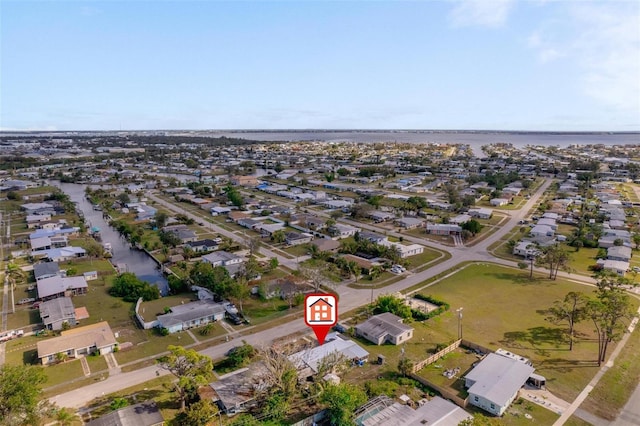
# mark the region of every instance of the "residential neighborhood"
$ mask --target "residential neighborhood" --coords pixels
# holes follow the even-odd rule
[[[7,366],[31,366],[42,370],[47,401],[76,413],[85,424],[176,424],[201,409],[209,416],[207,424],[314,424],[411,425],[490,421],[494,424],[603,424],[614,421],[639,383],[631,376],[614,384],[623,396],[614,408],[605,396],[614,381],[603,371],[618,371],[616,357],[634,365],[639,364],[635,348],[640,238],[640,146],[572,145],[560,150],[542,146],[484,145],[480,155],[465,144],[223,141],[203,135],[157,135],[134,132],[116,136],[2,136],[2,154],[17,156],[29,149],[34,160],[0,170],[1,254],[4,289],[0,361]],[[321,293],[337,296],[339,317],[322,346],[304,322],[305,296]],[[314,304],[318,321],[327,321],[334,307],[321,297]],[[335,403],[345,397],[355,405]]]

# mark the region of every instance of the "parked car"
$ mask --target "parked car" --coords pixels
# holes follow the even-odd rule
[[[35,298],[23,298],[18,301],[17,304],[27,304],[33,302],[35,302]]]
[[[27,287],[27,291],[33,291],[35,289],[35,285],[30,285]]]
[[[244,321],[240,318],[239,314],[235,314],[227,312],[226,317],[227,315],[227,319],[235,325],[241,325],[243,322]]]
[[[347,330],[347,328],[341,324],[337,323],[333,328],[333,330],[338,332],[341,333],[345,333]]]

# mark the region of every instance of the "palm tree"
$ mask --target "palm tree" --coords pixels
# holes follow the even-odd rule
[[[80,418],[77,413],[72,411],[67,408],[62,408],[57,410],[55,414],[55,419],[58,425],[63,426],[69,426],[76,422],[80,422]]]

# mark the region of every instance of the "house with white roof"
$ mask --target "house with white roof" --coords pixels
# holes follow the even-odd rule
[[[468,390],[468,399],[469,403],[497,416],[501,416],[517,397],[519,391],[535,370],[532,366],[509,357],[499,355],[491,352],[471,370],[465,377],[465,386]]]

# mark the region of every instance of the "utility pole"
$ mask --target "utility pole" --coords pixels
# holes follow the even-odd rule
[[[456,312],[458,315],[458,338],[460,341],[463,337],[462,328],[462,317],[463,307],[461,307],[457,309]]]

